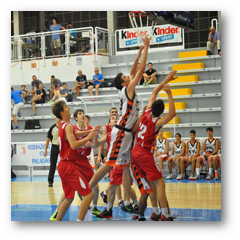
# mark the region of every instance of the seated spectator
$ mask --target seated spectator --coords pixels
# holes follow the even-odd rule
[[[153,69],[153,66],[151,62],[148,63],[148,67],[149,69],[143,74],[144,78],[144,82],[143,85],[145,86],[149,84],[157,84],[157,80],[156,75],[157,73],[155,69]]]
[[[36,91],[35,95],[32,100],[31,103],[32,101],[32,106],[33,114],[30,116],[35,116],[36,114],[35,108],[35,104],[41,104],[45,103],[46,93],[45,89],[43,88],[43,84],[39,84],[39,90]]]
[[[76,37],[77,33],[77,32],[73,27],[72,23],[70,21],[67,25],[67,29],[70,29],[69,34],[70,38],[72,38]]]
[[[101,88],[102,86],[104,81],[103,76],[100,72],[99,74],[99,69],[96,67],[94,71],[95,73],[94,77],[93,75],[92,86],[91,84],[88,88],[88,90],[91,96],[93,96],[92,89],[95,88],[96,96],[98,96],[100,86]],[[95,101],[93,100],[97,101],[99,99],[95,98],[97,99],[92,98],[90,101]]]
[[[61,86],[62,88],[62,84],[60,80],[55,78],[55,77],[53,74],[51,77],[51,86],[50,95],[50,99],[52,99],[53,95],[55,90],[58,90]]]
[[[65,101],[66,103],[72,101],[72,97],[71,93],[69,89],[67,89],[67,84],[64,82],[62,85],[62,89],[59,89],[55,90],[54,95],[52,100],[47,103],[54,103],[55,99],[57,99]]]
[[[31,83],[32,87],[32,91],[31,92],[32,98],[35,94],[35,93],[39,88],[39,84],[43,84],[42,81],[38,79],[37,78],[34,74],[32,77],[32,82]],[[43,86],[43,88],[45,88],[44,85]]]
[[[212,54],[213,48],[216,47],[218,48],[218,54],[221,55],[221,41],[220,34],[217,30],[216,31],[214,27],[211,27],[210,30],[209,37],[208,35],[207,49],[207,53],[208,55]]]
[[[19,129],[19,127],[17,121],[16,116],[20,108],[21,108],[25,105],[24,104],[22,97],[21,98],[22,91],[14,90],[11,86],[11,100],[12,98],[15,104],[14,106],[12,115],[15,126],[15,129]]]
[[[22,85],[21,88],[22,93],[21,96],[24,102],[25,102],[26,98],[28,97],[31,92],[32,91],[27,91],[26,89],[26,85]]]
[[[26,98],[30,95],[28,94],[31,93],[31,91],[27,91],[26,89],[26,85],[22,85],[21,88],[22,93],[21,96],[23,100],[24,104],[26,102]],[[18,113],[18,117],[21,117],[21,113],[19,108]]]
[[[81,70],[78,71],[78,76],[77,76],[75,81],[75,85],[71,92],[73,93],[76,89],[76,93],[78,97],[79,95],[79,90],[83,88],[84,84],[85,86],[87,82],[86,77],[84,74],[83,75]]]
[[[77,42],[73,40],[70,39],[77,37],[75,36],[77,36],[77,32],[73,27],[72,23],[70,22],[69,22],[66,27],[66,29],[68,29],[70,41],[69,40],[70,48],[70,54],[76,52],[76,44]]]

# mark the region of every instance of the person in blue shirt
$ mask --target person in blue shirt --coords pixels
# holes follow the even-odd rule
[[[72,24],[70,21],[67,25],[67,29],[70,29],[69,34],[70,32],[70,37],[73,38],[77,35],[77,33],[75,29],[74,29]]]
[[[210,55],[212,51],[213,48],[216,47],[218,48],[218,54],[221,55],[221,39],[220,34],[217,30],[216,31],[214,27],[211,27],[210,30],[209,37],[208,35],[207,50],[207,54]]]
[[[52,40],[54,52],[55,55],[60,55],[60,51],[61,43],[60,36],[57,32],[52,34]],[[65,30],[65,28],[59,24],[57,24],[57,18],[55,17],[52,19],[53,25],[50,26],[50,31],[54,31]]]
[[[94,71],[95,73],[94,77],[93,75],[92,86],[91,84],[88,88],[88,90],[91,96],[93,96],[92,89],[95,88],[96,96],[98,96],[100,86],[101,88],[102,86],[104,81],[103,76],[100,72],[99,74],[99,69],[96,67]],[[89,101],[98,101],[98,100],[96,97],[95,99],[93,98]]]
[[[24,103],[22,97],[21,98],[22,91],[14,90],[11,86],[11,100],[12,98],[15,104],[13,108],[13,112],[12,115],[15,126],[16,126],[15,129],[19,129],[19,127],[17,121],[16,116],[18,113],[19,109],[23,107],[24,105]]]

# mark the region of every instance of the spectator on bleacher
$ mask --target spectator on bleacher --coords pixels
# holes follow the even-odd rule
[[[30,116],[35,116],[36,114],[35,108],[35,104],[41,104],[45,103],[46,93],[45,89],[43,88],[43,84],[39,84],[39,88],[36,92],[34,97],[33,98],[31,102],[32,102],[32,106],[33,114]]]
[[[70,29],[69,34],[70,38],[74,38],[77,34],[77,32],[73,27],[72,23],[70,21],[67,25],[67,29]]]
[[[54,53],[56,55],[60,55],[60,51],[61,43],[60,36],[57,32],[52,34],[52,41]],[[53,25],[50,26],[50,31],[55,31],[64,30],[66,29],[62,26],[58,24],[57,23],[57,19],[55,16],[52,20]]]
[[[94,71],[95,73],[95,75],[93,75],[92,86],[91,84],[88,88],[88,90],[91,96],[93,96],[92,89],[95,88],[96,97],[97,95],[98,97],[99,89],[100,88],[101,88],[103,84],[104,80],[103,76],[100,72],[99,74],[99,69],[96,67]],[[95,100],[95,101],[99,100],[97,98],[95,99],[93,98],[89,100],[93,101]]]
[[[200,164],[203,168],[207,162],[209,166],[209,172],[206,178],[206,180],[210,180],[214,177],[212,176],[213,166],[213,157],[218,153],[219,145],[219,141],[213,137],[213,129],[212,127],[208,127],[206,130],[208,137],[209,138],[205,139],[203,145],[202,144],[203,155],[202,155],[197,158],[196,169],[196,176],[192,179],[196,180],[200,180],[201,179],[200,174]]]
[[[21,88],[22,93],[21,96],[25,103],[27,97],[28,97],[31,92],[31,91],[26,90],[26,85],[22,85]]]
[[[60,89],[61,86],[62,88],[62,84],[60,80],[54,77],[56,76],[52,75],[51,78],[51,87],[50,94],[50,98],[51,100],[55,91],[56,90]]]
[[[21,96],[23,100],[24,104],[25,103],[27,98],[29,95],[30,92],[31,94],[31,91],[27,91],[26,89],[26,85],[22,85],[21,88],[22,93]],[[18,113],[18,117],[21,117],[21,113],[19,108]]]
[[[144,81],[143,85],[145,86],[149,84],[157,84],[157,80],[156,75],[157,73],[155,69],[153,69],[153,65],[150,61],[148,64],[148,68],[150,68],[143,74],[144,80]]]
[[[39,88],[39,84],[43,84],[42,81],[38,79],[37,78],[34,74],[32,77],[32,82],[31,83],[32,87],[32,91],[31,92],[32,98],[35,94],[35,93]],[[43,86],[43,88],[45,88],[44,85]]]
[[[183,141],[181,141],[181,135],[180,133],[176,133],[175,136],[175,140],[177,140],[173,143],[172,150],[172,156],[168,158],[168,166],[170,175],[167,176],[166,179],[171,179],[175,177],[173,173],[172,175],[172,168],[174,168],[176,167],[176,163],[177,161],[179,173],[177,178],[180,178],[177,180],[184,179],[185,177],[185,176],[181,174],[180,163],[180,159],[185,153],[185,142]]]
[[[194,180],[194,174],[196,166],[197,158],[200,154],[200,142],[195,139],[196,137],[196,132],[195,130],[191,130],[190,133],[190,142],[189,140],[186,144],[186,152],[185,157],[181,157],[181,166],[179,166],[181,169],[181,173],[185,172],[184,171],[184,165],[187,169],[188,166],[192,165],[192,170],[189,180]]]
[[[77,76],[75,81],[75,85],[71,92],[73,93],[76,89],[76,93],[78,97],[79,95],[79,90],[83,88],[84,84],[85,86],[87,82],[86,77],[86,75],[82,74],[82,72],[80,69],[78,72],[78,76]]]
[[[220,34],[217,30],[216,31],[214,27],[211,27],[210,30],[209,37],[208,35],[207,50],[207,54],[209,55],[211,54],[214,47],[217,47],[218,49],[218,54],[221,55],[221,41]]]
[[[55,124],[51,126],[47,134],[47,138],[45,146],[44,157],[45,159],[47,155],[47,151],[50,140],[51,141],[50,160],[50,167],[48,177],[48,186],[51,187],[53,186],[55,170],[56,170],[57,161],[60,150],[59,150],[58,131],[61,120],[57,118],[55,118],[56,122]]]
[[[163,162],[167,160],[168,160],[169,154],[169,141],[168,139],[163,137],[163,130],[161,129],[160,128],[158,136],[156,140],[156,145],[154,150],[155,156],[155,161],[157,165],[158,165],[161,170],[163,169]]]
[[[71,92],[68,88],[67,90],[67,84],[64,82],[62,85],[62,89],[59,89],[55,90],[54,95],[51,101],[47,102],[50,103],[54,103],[55,99],[57,99],[65,101],[65,103],[72,101],[72,97]]]
[[[11,100],[12,98],[15,104],[13,108],[13,112],[12,115],[15,126],[15,129],[19,129],[18,123],[16,117],[16,116],[18,113],[19,109],[23,107],[24,105],[24,103],[22,97],[21,98],[22,91],[16,90],[14,90],[11,86]]]
[[[77,31],[73,28],[73,26],[71,22],[69,22],[66,27],[66,29],[70,30],[68,31],[69,33],[69,38],[70,50],[70,54],[76,52],[76,43],[78,42],[74,41],[73,37],[74,39],[77,35]]]

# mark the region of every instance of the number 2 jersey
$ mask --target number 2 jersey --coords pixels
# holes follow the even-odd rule
[[[156,132],[155,129],[155,125],[158,119],[160,119],[159,117],[153,118],[151,116],[151,107],[144,112],[144,113],[141,119],[141,120],[136,137],[136,142],[135,146],[137,145],[150,150],[148,151],[151,151],[153,141],[155,140],[160,128],[161,128],[160,126]]]

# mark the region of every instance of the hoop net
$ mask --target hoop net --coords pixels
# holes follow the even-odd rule
[[[142,37],[144,36],[140,36],[140,33],[143,32],[143,27],[146,27],[147,29],[147,33],[149,38],[153,36],[154,28],[154,27],[158,24],[153,21],[151,26],[148,26],[149,20],[149,18],[144,12],[140,11],[133,11],[128,14],[129,16],[130,21],[133,28],[137,30],[139,32],[139,36]],[[142,18],[145,17],[147,18],[146,26],[143,26],[142,22]],[[138,21],[136,19],[139,19],[139,24]]]

